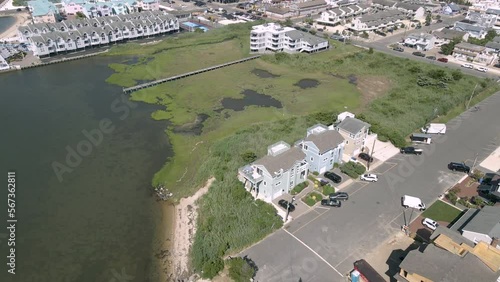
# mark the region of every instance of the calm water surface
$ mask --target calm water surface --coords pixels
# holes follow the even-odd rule
[[[121,100],[121,89],[103,82],[112,72],[106,65],[117,59],[97,57],[88,59],[0,75],[1,172],[4,176],[5,184],[0,196],[0,281],[51,281],[106,281],[158,281],[154,253],[159,251],[155,228],[160,222],[160,204],[153,198],[149,189],[153,174],[158,170],[171,152],[164,133],[165,123],[151,120],[150,115],[154,108],[144,104],[129,104]],[[6,230],[7,202],[6,180],[8,170],[15,170],[17,178],[16,203],[17,222],[16,229],[16,276],[7,274],[7,234]],[[96,132],[103,120],[108,133],[102,133],[102,142]],[[59,169],[67,169],[58,178],[52,166],[54,162],[60,163]],[[67,157],[68,151],[79,151],[78,156]],[[84,130],[93,134],[90,138],[83,134]]]
[[[11,16],[7,16],[9,17],[0,17],[0,33],[5,31],[6,30],[14,24],[15,24],[15,18]]]

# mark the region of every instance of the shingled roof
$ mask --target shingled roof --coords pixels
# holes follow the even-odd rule
[[[315,145],[318,149],[320,154],[326,153],[327,152],[335,148],[344,141],[344,139],[341,135],[341,134],[336,131],[332,130],[327,130],[325,131],[311,134],[304,139],[304,141],[309,141],[315,144]]]
[[[274,172],[278,172],[280,169],[287,170],[291,168],[298,162],[304,160],[306,156],[299,147],[293,147],[275,156],[267,155],[258,160],[253,163],[256,165],[260,165],[264,166],[267,171],[273,176]]]

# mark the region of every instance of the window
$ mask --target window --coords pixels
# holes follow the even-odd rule
[[[281,185],[281,181],[279,182],[278,182],[274,185],[277,186]]]
[[[314,161],[314,158],[312,157],[309,159],[312,161]]]
[[[350,143],[348,142],[350,141],[346,140],[346,145]]]
[[[264,181],[263,184],[265,187],[267,185],[266,181]]]
[[[306,145],[304,145],[304,150],[308,150],[308,146]]]

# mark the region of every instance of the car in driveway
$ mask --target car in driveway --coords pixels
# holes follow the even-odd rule
[[[412,54],[416,56],[423,57],[425,57],[425,54],[421,52],[413,52]]]
[[[478,67],[475,69],[481,72],[487,72],[488,70],[488,68],[482,67]]]
[[[471,64],[462,64],[461,67],[470,69],[474,69],[474,66]]]
[[[289,211],[289,212],[293,212],[295,210],[295,206],[293,204],[289,204],[289,202],[283,199],[282,199],[278,201],[278,203],[283,209],[287,210],[287,206]]]
[[[439,224],[435,221],[429,218],[425,218],[424,220],[423,218],[422,224],[432,230],[436,230],[437,226],[439,226]]]
[[[424,150],[413,147],[404,147],[400,149],[400,153],[405,154],[411,154],[420,155],[424,152],[422,151]]]
[[[437,61],[445,63],[449,62],[448,61],[448,59],[446,58],[438,58]]]
[[[395,51],[402,52],[404,52],[404,49],[401,47],[396,47],[392,49]]]
[[[348,193],[344,192],[337,192],[329,194],[329,199],[332,200],[340,200],[345,201],[349,199],[349,197]]]
[[[356,157],[351,157],[349,160],[349,162],[358,163],[359,163],[359,162]]]
[[[362,175],[361,175],[360,179],[364,181],[371,182],[377,182],[378,180],[378,176],[374,174],[364,174]]]
[[[426,58],[430,60],[436,60],[436,57],[434,56],[427,56]]]
[[[470,172],[470,167],[462,163],[450,162],[448,165],[448,169],[452,170],[453,171],[458,171],[468,173]]]
[[[322,200],[321,201],[321,205],[324,206],[337,207],[341,207],[341,202],[337,200],[328,199],[324,199]]]
[[[324,173],[324,177],[325,177],[329,179],[335,183],[340,183],[342,181],[342,177],[339,175],[333,172],[326,172]]]
[[[373,156],[372,158],[369,154],[365,153],[360,153],[358,156],[359,158],[368,162],[373,162]]]

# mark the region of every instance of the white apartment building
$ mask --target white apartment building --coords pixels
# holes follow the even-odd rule
[[[295,29],[290,27],[282,27],[281,25],[274,23],[268,23],[261,25],[253,26],[250,35],[250,50],[254,53],[275,52],[298,53],[302,52],[309,53],[317,52],[323,50],[328,49],[329,45],[328,40]]]

